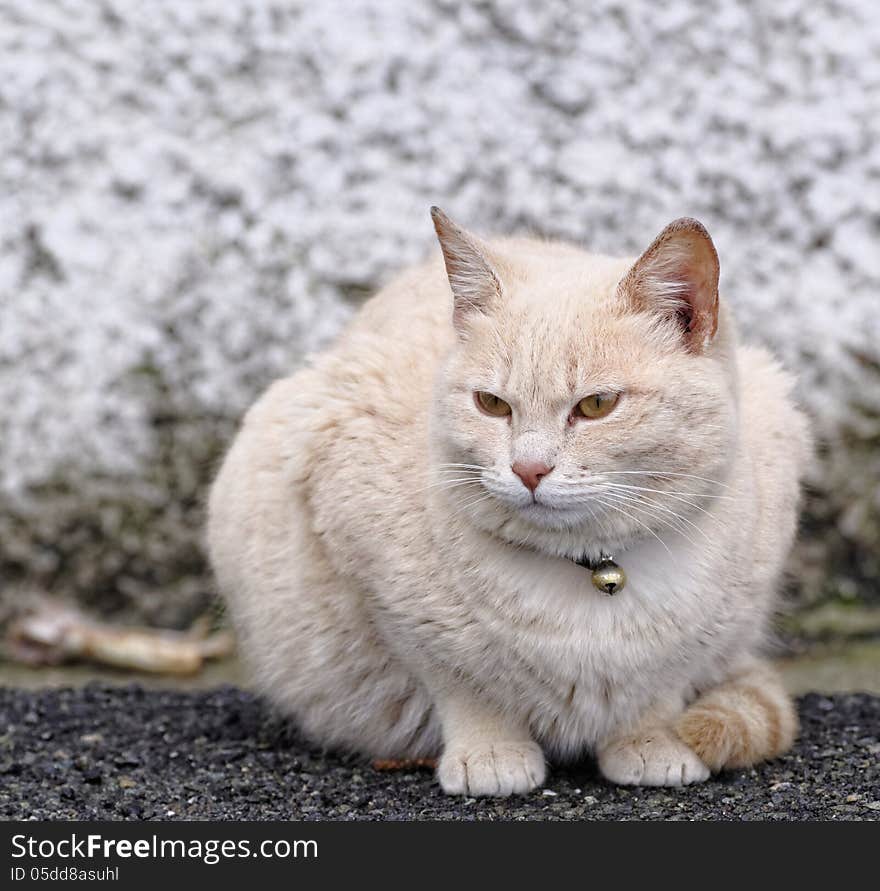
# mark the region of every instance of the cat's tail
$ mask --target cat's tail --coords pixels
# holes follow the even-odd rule
[[[700,696],[682,715],[675,728],[681,738],[712,771],[750,766],[762,760],[778,756],[791,748],[798,731],[798,719],[792,699],[785,690],[780,675],[768,663],[757,663]]]

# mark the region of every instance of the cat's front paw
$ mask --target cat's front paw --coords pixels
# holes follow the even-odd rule
[[[598,762],[601,773],[612,782],[623,785],[666,786],[681,786],[705,781],[710,775],[709,769],[690,748],[669,730],[658,728],[623,738],[611,744],[599,752]]]
[[[542,749],[533,742],[501,742],[463,746],[452,745],[444,753],[438,765],[437,776],[443,790],[448,794],[478,796],[504,796],[527,793],[544,783],[546,776],[546,765]]]

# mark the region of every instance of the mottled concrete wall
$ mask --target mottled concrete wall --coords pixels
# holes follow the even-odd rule
[[[749,336],[769,344],[801,375],[801,394],[828,444],[810,503],[807,579],[812,590],[850,588],[877,570],[880,410],[880,249],[880,7],[869,1],[745,5],[728,0],[705,3],[447,2],[245,3],[0,0],[0,482],[0,569],[6,590],[18,579],[163,623],[182,623],[202,608],[210,591],[200,553],[200,507],[211,469],[242,411],[260,389],[337,331],[352,307],[397,268],[432,247],[427,207],[435,202],[479,231],[530,231],[571,238],[607,251],[638,251],[670,218],[691,213],[707,223],[722,254],[723,286]]]

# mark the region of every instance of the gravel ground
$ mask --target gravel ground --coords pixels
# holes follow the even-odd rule
[[[452,799],[441,794],[429,771],[376,772],[361,761],[322,753],[303,744],[293,730],[271,714],[255,696],[230,686],[207,692],[148,691],[138,687],[92,686],[77,690],[24,691],[0,687],[0,787],[0,819],[361,819],[365,820],[448,819],[768,819],[870,820],[880,818],[880,697],[858,694],[829,697],[811,694],[800,700],[803,729],[801,740],[790,755],[754,770],[731,772],[705,784],[685,789],[623,789],[601,782],[591,762],[552,771],[547,787],[529,796],[503,800]]]

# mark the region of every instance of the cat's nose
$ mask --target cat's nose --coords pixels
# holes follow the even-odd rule
[[[532,461],[518,461],[511,466],[512,471],[520,478],[523,483],[530,491],[534,493],[542,478],[548,475],[554,468],[542,462]]]

